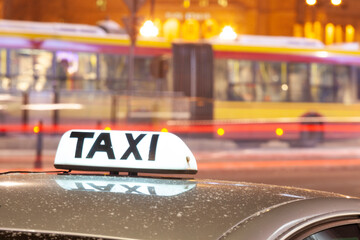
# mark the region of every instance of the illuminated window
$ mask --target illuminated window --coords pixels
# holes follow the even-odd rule
[[[338,43],[342,43],[343,41],[343,31],[341,25],[336,25],[335,30],[335,42]]]
[[[228,1],[226,0],[218,0],[218,4],[223,7],[227,7],[228,5]]]
[[[346,42],[354,42],[355,29],[354,28],[352,25],[346,25],[345,30],[346,34],[345,38]]]
[[[208,19],[203,22],[201,28],[202,26],[202,33],[204,38],[210,38],[215,36],[219,34],[219,27],[217,21],[213,19]]]
[[[330,23],[328,23],[325,28],[325,42],[328,46],[329,45],[334,43],[335,33],[335,28],[334,24]]]
[[[294,37],[303,37],[303,26],[300,24],[295,24],[293,29],[293,33]]]
[[[171,19],[166,20],[163,26],[163,34],[165,39],[170,42],[175,39],[179,38],[180,26],[180,21],[174,18],[169,18]]]
[[[198,40],[200,36],[200,25],[198,21],[194,19],[187,19],[182,25],[182,31],[181,29],[183,39],[191,41]]]
[[[323,40],[323,32],[321,23],[318,21],[317,20],[314,24],[313,28],[314,34],[314,38],[321,41]]]
[[[312,22],[306,22],[304,28],[305,37],[308,38],[314,39],[312,38],[316,37],[314,35],[313,26]]]
[[[184,0],[183,3],[183,7],[185,8],[189,8],[190,6],[190,0]]]

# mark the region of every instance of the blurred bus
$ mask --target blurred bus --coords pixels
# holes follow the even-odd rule
[[[178,42],[170,43],[160,38],[138,38],[135,50],[135,74],[129,90],[128,59],[130,41],[126,35],[116,35],[108,34],[98,27],[84,25],[22,22],[2,20],[0,24],[0,91],[5,98],[0,98],[0,122],[4,125],[11,123],[31,123],[40,119],[48,125],[81,124],[99,122],[123,127],[129,123],[144,124],[153,130],[167,129],[172,132],[187,133],[202,133],[216,137],[241,141],[282,139],[296,145],[313,145],[324,140],[360,137],[360,79],[359,75],[360,53],[357,49],[340,48],[332,49],[326,47],[319,41],[287,37],[273,37],[241,36],[234,41],[206,40],[195,43]]]
[[[354,137],[359,137],[359,100],[360,96],[359,87],[360,81],[359,74],[360,55],[357,44],[352,45],[350,50],[342,48],[331,49],[314,40],[308,40],[292,38],[272,37],[258,38],[260,37],[244,36],[245,45],[231,44],[213,44],[215,58],[214,97],[215,101],[214,116],[220,129],[221,121],[225,133],[223,137],[241,140],[284,139],[295,145],[311,146],[324,140],[335,139],[344,139]]]

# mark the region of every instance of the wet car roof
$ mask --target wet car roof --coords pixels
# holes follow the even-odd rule
[[[258,216],[280,206],[319,199],[332,199],[329,204],[333,204],[338,201],[347,200],[345,196],[329,193],[294,188],[235,182],[204,180],[143,177],[87,175],[68,175],[46,174],[10,174],[0,175],[0,215],[5,217],[0,217],[0,229],[16,229],[43,232],[57,232],[112,237],[136,239],[217,239],[225,234],[231,237],[230,232],[243,231],[242,224],[249,224],[251,218]],[[349,211],[353,206],[348,202]],[[356,200],[357,207],[360,207]]]
[[[197,164],[194,155],[182,140],[171,133],[85,130],[72,130],[64,133],[60,141],[54,163],[55,168],[67,170],[60,173],[0,173],[0,238],[15,236],[22,239],[36,232],[35,237],[46,239],[51,236],[75,239],[79,237],[129,239],[292,239],[294,236],[309,236],[306,229],[317,223],[327,223],[333,219],[360,223],[360,200],[341,195],[295,188],[236,182],[174,178],[155,177],[154,174],[193,174],[197,172]],[[73,169],[84,171],[105,171],[111,173],[106,175],[87,173],[77,174],[71,173]],[[120,176],[118,172],[126,172],[130,175]],[[137,176],[139,173],[153,176]]]

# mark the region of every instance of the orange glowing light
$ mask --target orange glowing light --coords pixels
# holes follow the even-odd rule
[[[111,128],[107,126],[107,127],[104,128],[104,130],[111,130]]]
[[[315,5],[317,2],[317,0],[306,0],[306,4],[310,5],[311,6]]]
[[[223,40],[235,40],[237,37],[237,35],[233,28],[230,26],[225,26],[222,30],[222,31],[219,36],[220,39]]]
[[[276,131],[275,130],[277,136],[281,136],[285,133],[284,132],[282,128],[277,128]]]
[[[337,6],[339,6],[342,2],[342,0],[331,0],[332,5]]]
[[[225,132],[223,128],[219,128],[217,131],[217,133],[219,136],[223,136]]]
[[[164,128],[163,129],[162,127],[161,132],[168,132],[168,129]]]
[[[151,20],[147,20],[140,29],[140,35],[144,37],[155,37],[159,34],[159,30],[154,24]]]
[[[38,133],[40,132],[40,127],[38,126],[34,126],[33,131],[33,132],[37,134]]]

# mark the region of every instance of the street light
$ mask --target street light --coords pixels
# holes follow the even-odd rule
[[[220,39],[223,40],[235,40],[237,37],[237,35],[233,28],[230,26],[225,26],[222,30],[222,31],[219,36]]]
[[[339,6],[342,2],[342,0],[331,0],[331,4],[335,6]]]
[[[141,36],[148,37],[155,37],[159,34],[159,30],[158,29],[151,20],[147,20],[140,29],[140,32]]]
[[[317,4],[317,0],[306,0],[306,4],[310,6],[313,6]],[[331,4],[335,6],[339,6],[342,2],[342,0],[331,0]]]
[[[317,0],[306,0],[306,4],[311,5],[309,6],[314,6],[317,2]]]

